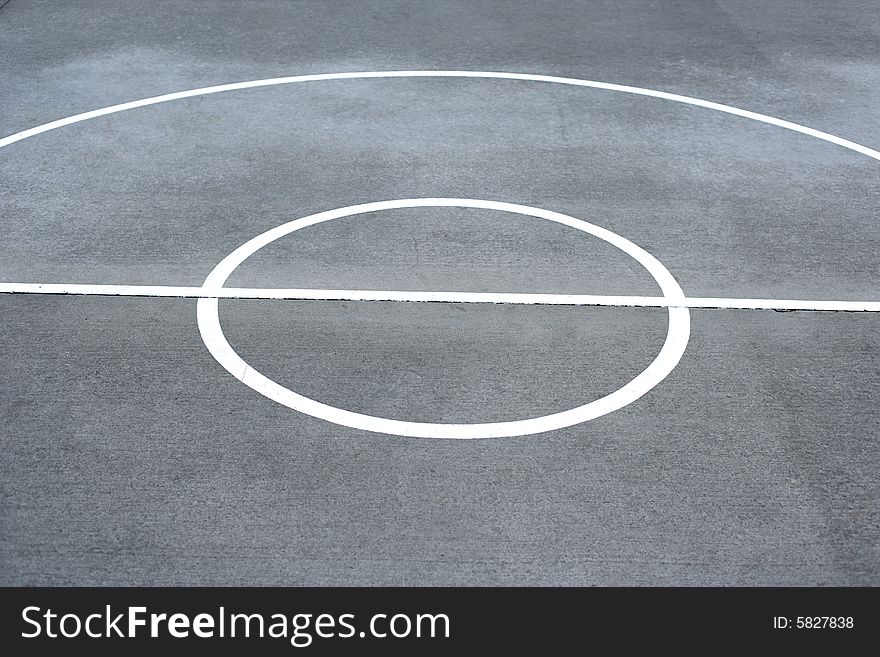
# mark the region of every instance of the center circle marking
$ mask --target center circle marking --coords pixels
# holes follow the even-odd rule
[[[220,323],[218,298],[199,298],[197,306],[197,317],[200,334],[211,355],[228,371],[243,383],[268,398],[294,410],[343,426],[380,433],[413,437],[445,439],[468,439],[522,436],[564,428],[591,420],[619,409],[638,399],[662,381],[677,365],[686,348],[690,333],[690,315],[687,307],[670,305],[668,309],[668,332],[662,348],[650,365],[624,386],[605,396],[580,406],[552,414],[520,420],[489,423],[436,423],[405,421],[363,414],[335,407],[301,395],[271,380],[246,363],[227,342]],[[558,212],[512,203],[486,200],[455,198],[416,198],[381,201],[350,206],[309,215],[283,224],[252,238],[220,261],[203,282],[203,288],[213,290],[221,288],[235,269],[258,250],[279,239],[301,229],[335,219],[392,209],[430,207],[455,207],[493,210],[543,219],[567,226],[602,239],[636,259],[654,277],[667,301],[684,303],[684,294],[678,282],[659,260],[631,241],[607,229]]]

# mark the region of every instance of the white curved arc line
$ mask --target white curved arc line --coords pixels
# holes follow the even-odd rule
[[[676,300],[684,296],[675,280],[662,264],[653,256],[623,237],[604,228],[557,212],[506,202],[477,199],[451,198],[437,198],[429,197],[372,202],[321,212],[280,225],[250,240],[232,252],[209,274],[204,283],[204,287],[221,287],[230,274],[253,253],[274,241],[291,233],[313,225],[344,217],[394,209],[429,207],[463,207],[473,209],[485,209],[541,218],[583,231],[583,226],[590,226],[589,232],[625,252],[643,265],[663,289],[674,290]]]
[[[626,85],[548,75],[505,72],[438,70],[413,70],[409,71],[372,71],[331,73],[291,76],[248,81],[204,87],[161,95],[113,105],[85,112],[30,128],[0,139],[0,148],[33,136],[68,125],[123,111],[191,97],[238,90],[315,81],[356,79],[409,78],[472,78],[517,80],[552,83],[613,91],[642,96],[652,97],[714,110],[773,125],[804,134],[842,147],[880,161],[880,152],[857,143],[819,130],[763,114],[715,102],[668,92]]]
[[[785,311],[880,312],[880,301],[862,301],[705,297],[686,297],[677,300],[652,296],[533,293],[500,293],[441,291],[371,290],[299,288],[252,288],[187,286],[83,284],[61,283],[0,283],[0,294],[17,294],[75,296],[142,297],[209,299],[386,302],[582,306],[667,308],[769,310]]]
[[[379,433],[410,437],[460,440],[525,436],[567,427],[606,415],[638,399],[662,381],[677,365],[689,340],[689,321],[687,308],[669,308],[670,324],[680,327],[678,331],[669,331],[660,353],[673,355],[669,358],[657,358],[637,376],[619,389],[586,405],[544,416],[520,420],[488,423],[436,423],[405,421],[363,414],[328,405],[294,392],[270,379],[246,363],[229,344],[217,321],[219,299],[203,298],[198,302],[197,317],[201,336],[211,354],[226,370],[251,389],[280,404],[306,414],[344,426]],[[588,406],[592,411],[585,414],[583,409]]]

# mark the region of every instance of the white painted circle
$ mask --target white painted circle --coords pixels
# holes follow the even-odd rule
[[[667,336],[659,353],[648,367],[623,387],[599,399],[565,411],[528,419],[491,423],[435,423],[403,421],[353,412],[319,402],[294,392],[271,380],[247,364],[227,342],[219,320],[219,298],[199,298],[197,309],[198,326],[203,340],[212,355],[224,368],[249,387],[272,400],[297,411],[347,427],[389,434],[425,438],[466,439],[520,436],[554,430],[585,422],[617,410],[641,397],[664,379],[675,367],[686,349],[690,332],[690,314],[685,306],[670,306],[668,310],[669,322]],[[453,198],[418,198],[383,201],[350,206],[306,216],[283,224],[250,240],[225,257],[206,278],[203,287],[214,290],[221,288],[233,271],[255,252],[278,239],[303,228],[339,218],[390,209],[428,207],[455,207],[494,210],[544,219],[568,226],[602,239],[636,259],[656,280],[665,298],[684,302],[684,293],[670,272],[648,252],[625,238],[606,229],[561,213],[517,204],[495,201]]]

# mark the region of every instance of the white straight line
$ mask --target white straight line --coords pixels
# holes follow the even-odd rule
[[[449,292],[291,288],[215,288],[188,286],[107,285],[84,284],[0,283],[0,294],[73,295],[88,296],[159,297],[225,299],[313,300],[320,301],[401,302],[492,304],[639,307],[672,307],[762,310],[880,312],[880,301],[859,301],[735,298],[688,297],[674,299],[652,296],[570,294]]]

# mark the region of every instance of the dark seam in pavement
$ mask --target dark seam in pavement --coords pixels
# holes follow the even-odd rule
[[[5,0],[0,5],[0,9],[2,9],[12,0]]]
[[[483,303],[464,301],[407,299],[360,300],[336,299],[324,299],[268,298],[206,297],[182,295],[176,296],[163,296],[152,294],[124,294],[104,293],[83,294],[72,292],[43,292],[36,294],[31,292],[13,291],[1,291],[0,296],[53,296],[76,297],[84,296],[95,297],[170,299],[226,299],[238,301],[302,301],[330,303],[405,303],[479,305],[524,305],[504,302]],[[858,309],[780,308],[725,307],[704,305],[686,308],[692,311],[707,310],[719,310],[760,312],[797,313],[811,312],[832,313],[872,313],[877,311]],[[607,308],[641,308],[666,309],[668,306],[645,306],[621,304],[559,304],[551,303],[534,303],[525,305],[536,306]]]

